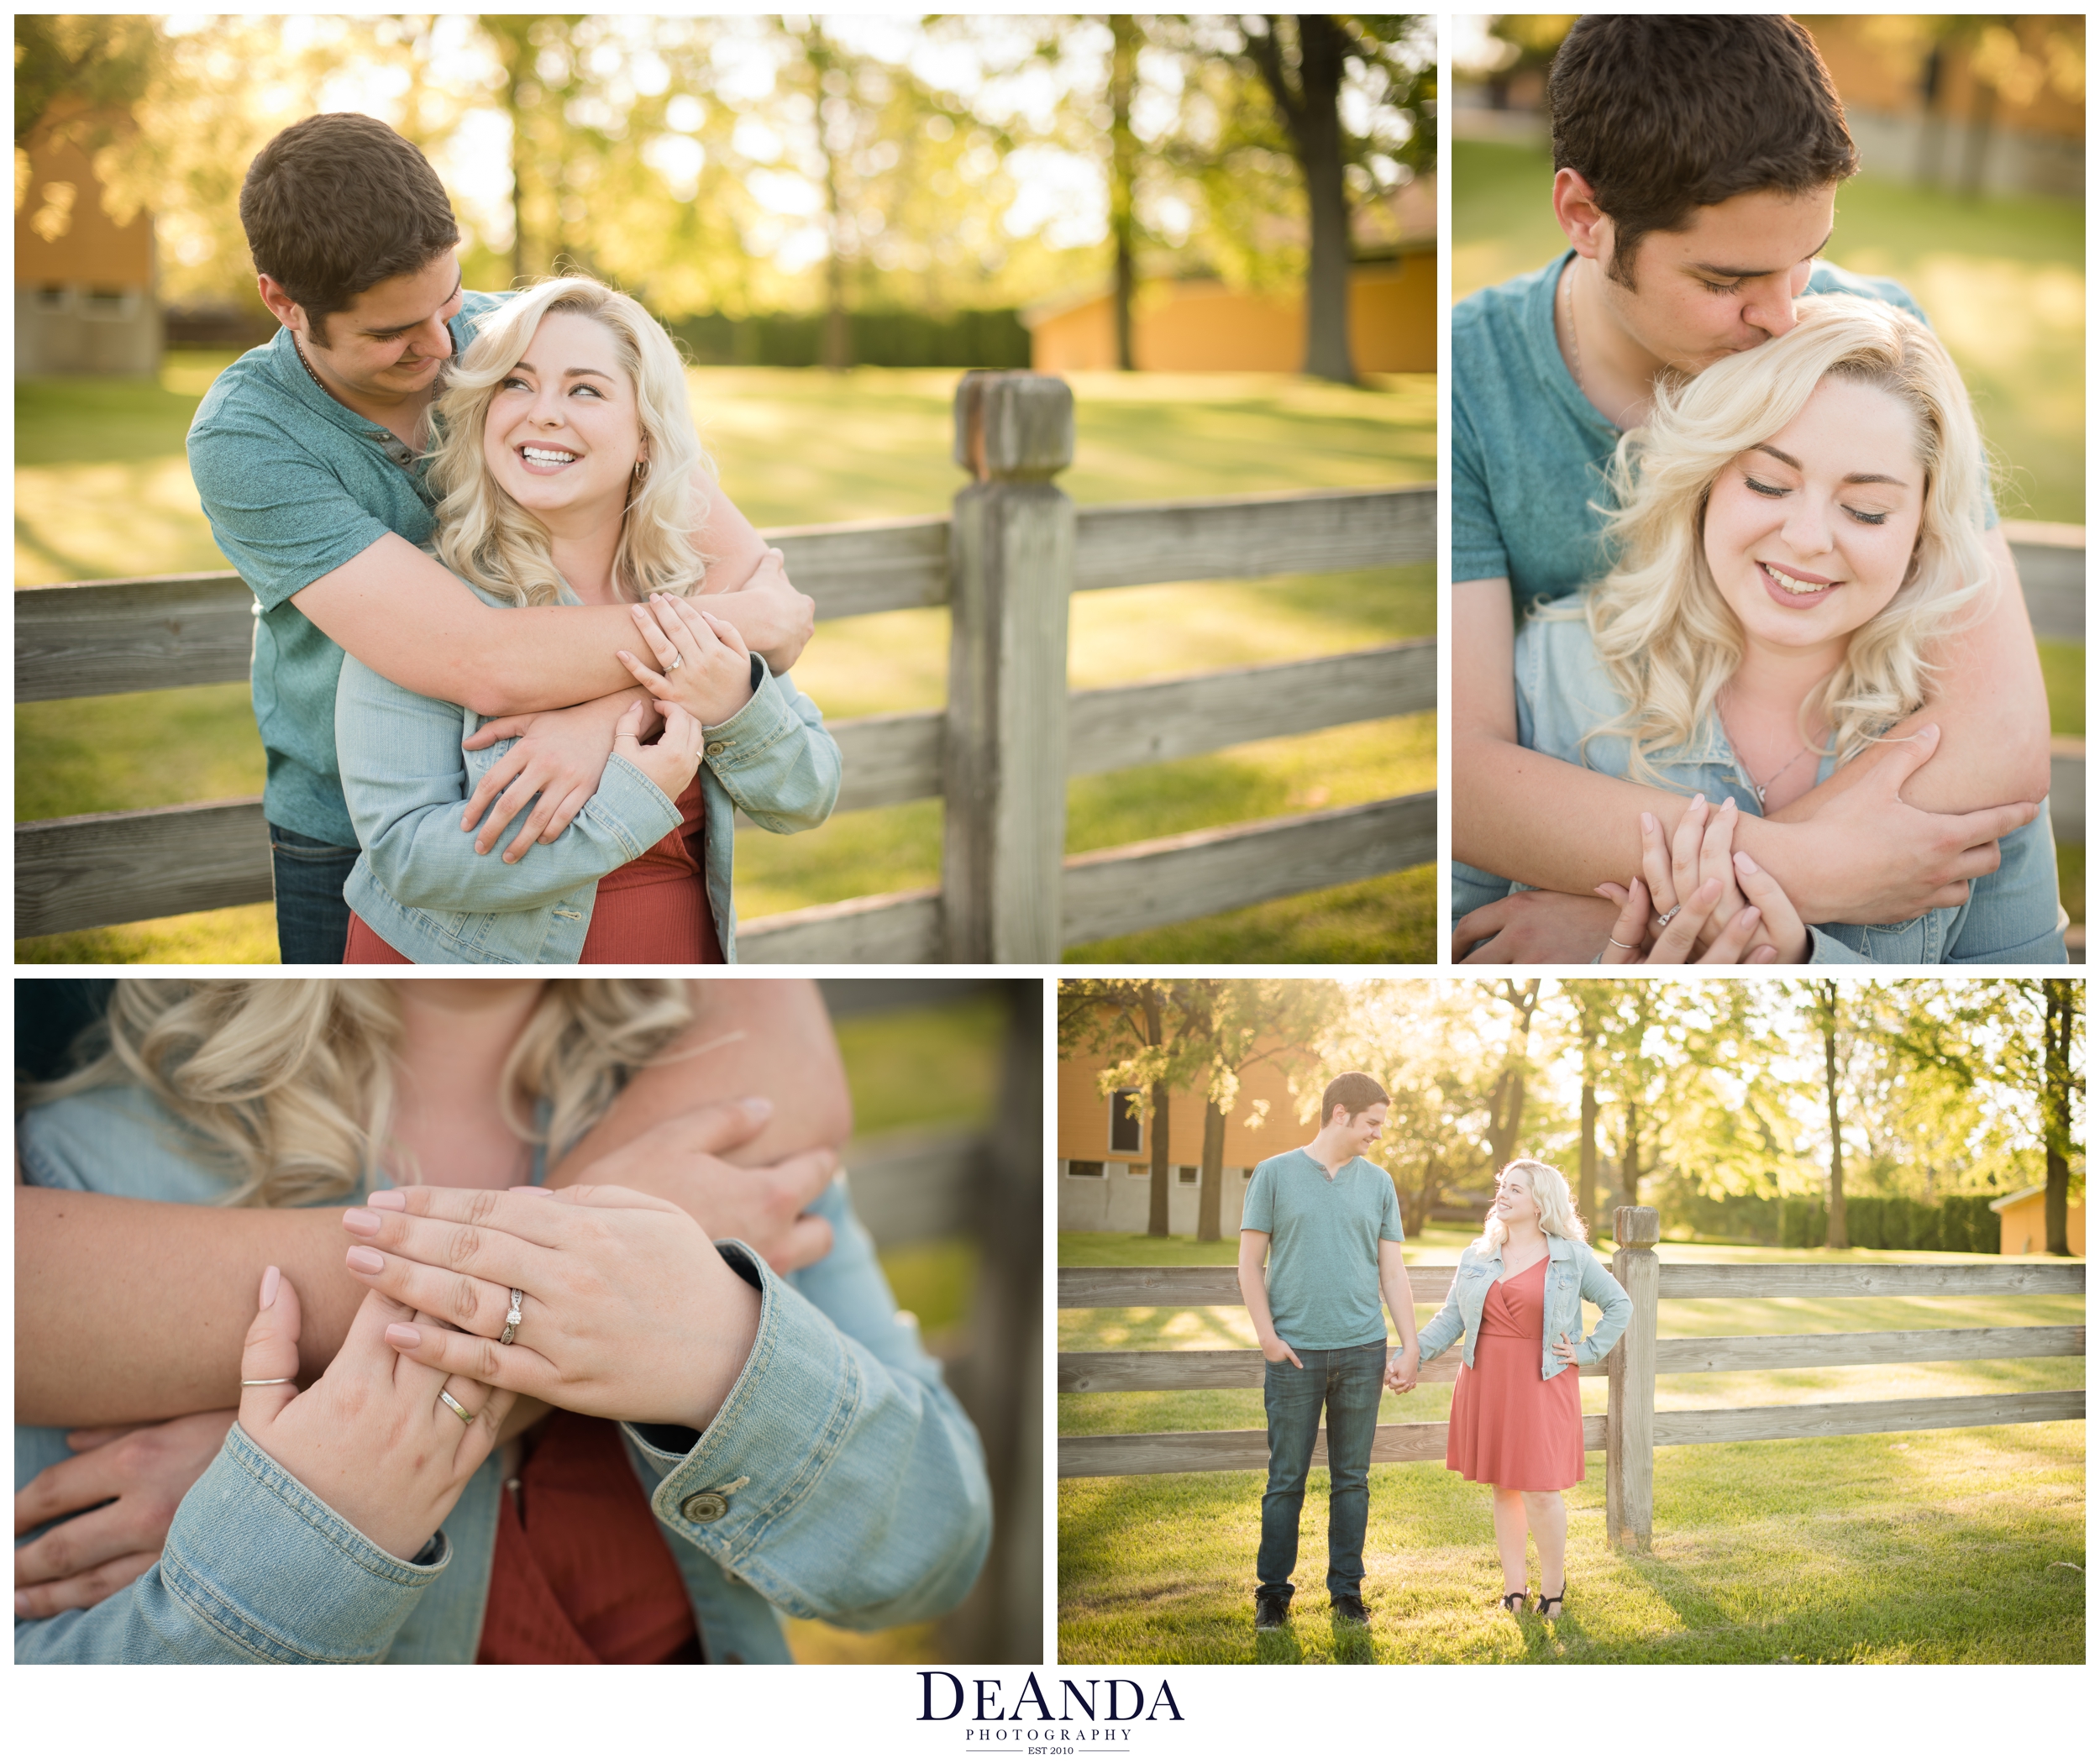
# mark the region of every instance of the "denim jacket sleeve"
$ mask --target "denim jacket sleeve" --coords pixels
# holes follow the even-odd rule
[[[1596,1328],[1576,1346],[1576,1355],[1578,1364],[1593,1364],[1607,1356],[1631,1319],[1631,1300],[1623,1286],[1603,1264],[1600,1259],[1585,1246],[1582,1249],[1581,1296],[1599,1308],[1602,1313]]]
[[[375,1663],[383,1660],[404,1619],[449,1563],[451,1550],[441,1531],[412,1562],[397,1560],[366,1539],[270,1457],[236,1424],[221,1451],[178,1507],[160,1561],[129,1587],[91,1608],[15,1624],[17,1663]]]
[[[721,1245],[731,1264],[762,1293],[759,1331],[748,1360],[716,1419],[703,1434],[660,1427],[627,1428],[644,1461],[660,1476],[651,1501],[660,1521],[785,1613],[861,1629],[921,1619],[953,1607],[973,1584],[990,1546],[990,1501],[980,1443],[908,1319],[897,1312],[868,1239],[837,1184],[811,1209],[834,1223],[835,1249],[815,1268],[784,1278],[740,1242]]]
[[[459,827],[460,807],[471,792],[462,747],[466,720],[461,707],[407,691],[346,656],[338,688],[336,716],[339,763],[346,804],[373,875],[404,907],[503,913],[549,905],[642,854],[680,823],[676,805],[624,758],[611,756],[596,791],[558,840],[531,847],[517,864],[474,852],[474,834]],[[492,762],[509,743],[499,743],[487,756]]]
[[[1458,1295],[1461,1274],[1467,1268],[1473,1257],[1470,1248],[1462,1254],[1458,1267],[1455,1268],[1447,1297],[1441,1309],[1418,1332],[1419,1362],[1428,1363],[1462,1340],[1464,1325]]]
[[[827,819],[838,795],[843,763],[836,743],[823,726],[822,712],[815,702],[795,690],[790,676],[772,674],[761,657],[753,656],[753,696],[727,722],[705,729],[705,759],[737,807],[765,831],[785,834],[813,829]]]

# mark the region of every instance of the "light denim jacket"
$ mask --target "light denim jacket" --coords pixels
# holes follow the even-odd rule
[[[906,1316],[899,1313],[841,1182],[811,1209],[833,1224],[835,1248],[816,1266],[780,1277],[741,1243],[720,1246],[732,1265],[763,1293],[758,1337],[746,1365],[706,1432],[622,1425],[626,1451],[681,1572],[711,1662],[788,1662],[779,1612],[865,1629],[929,1618],[954,1606],[977,1577],[990,1542],[990,1505],[980,1443]],[[412,1561],[380,1550],[235,1428],[177,1511],[161,1560],[129,1587],[91,1608],[15,1624],[18,1662],[472,1662],[478,1651],[502,1493],[495,1456],[470,1479],[441,1530]],[[204,1204],[218,1199],[223,1185],[186,1151],[179,1128],[143,1091],[111,1089],[32,1110],[18,1124],[24,1177],[31,1184]],[[16,1427],[16,1488],[69,1454],[61,1428]]]
[[[680,824],[675,805],[623,757],[611,756],[596,794],[552,844],[534,844],[515,865],[474,851],[475,833],[459,828],[460,807],[512,741],[470,752],[461,743],[486,721],[469,708],[411,693],[346,655],[335,698],[336,747],[344,794],[362,852],[343,891],[349,905],[388,945],[415,962],[574,963],[588,931],[598,879],[643,853]],[[816,705],[753,656],[753,697],[727,721],[706,730],[701,779],[705,809],[706,888],[726,961],[735,962],[732,863],[734,812],[740,808],[764,830],[787,834],[822,825],[837,798],[842,761]],[[477,588],[485,602],[506,604]]]
[[[1549,1234],[1541,1372],[1548,1380],[1567,1367],[1552,1351],[1552,1345],[1564,1334],[1573,1341],[1578,1364],[1598,1362],[1609,1352],[1631,1318],[1631,1301],[1622,1286],[1584,1243]],[[1492,1284],[1503,1276],[1504,1261],[1499,1248],[1489,1255],[1470,1245],[1462,1253],[1445,1304],[1418,1335],[1420,1363],[1436,1358],[1462,1335],[1462,1363],[1472,1367],[1485,1300]],[[1586,1339],[1582,1333],[1582,1304],[1586,1299],[1602,1311],[1598,1326]]]
[[[2001,839],[1998,870],[1971,882],[1969,900],[1959,907],[1934,909],[1903,922],[1864,926],[1835,923],[1810,926],[1810,963],[2065,963],[2066,957],[2048,806],[2045,800],[2034,821]],[[1515,640],[1515,676],[1519,742],[1525,747],[1593,770],[1625,778],[1630,773],[1629,737],[1616,732],[1583,737],[1621,715],[1626,706],[1599,659],[1585,620],[1534,617],[1525,622]],[[1732,798],[1744,814],[1761,815],[1760,803],[1715,715],[1697,738],[1682,748],[1651,756],[1666,788],[1687,797],[1703,791],[1712,804]],[[1453,862],[1453,921],[1523,886],[1478,868]],[[1825,755],[1818,768],[1818,783],[1835,769],[1835,758]]]

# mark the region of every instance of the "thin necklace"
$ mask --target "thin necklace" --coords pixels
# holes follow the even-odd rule
[[[1757,799],[1761,811],[1765,807],[1768,789],[1810,752],[1810,743],[1803,742],[1782,767],[1771,774],[1762,784],[1757,782],[1753,773],[1750,774],[1746,761],[1743,761],[1743,769]],[[1727,733],[1725,714],[1717,697],[1716,710],[1722,720],[1724,733]],[[1732,737],[1729,736],[1731,747],[1736,746]],[[1741,752],[1737,748],[1737,758],[1741,760]]]
[[[309,377],[320,390],[333,401],[339,401],[305,357],[295,334],[292,338],[295,354]]]

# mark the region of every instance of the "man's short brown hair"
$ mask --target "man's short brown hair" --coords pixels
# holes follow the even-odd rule
[[[327,347],[326,319],[382,281],[420,270],[459,243],[459,232],[444,186],[419,150],[376,118],[354,113],[324,113],[308,118],[280,132],[259,153],[248,170],[240,197],[240,216],[256,269],[275,279],[303,310],[319,346]]]
[[[1836,184],[1858,171],[1858,159],[1835,88],[1808,31],[1789,18],[1774,16],[1599,14],[1578,18],[1556,56],[1547,83],[1555,169],[1573,169],[1590,184],[1598,207],[1614,221],[1614,253],[1606,273],[1630,288],[1632,254],[1648,233],[1678,231],[1692,211],[1759,190],[1794,195]]]
[[[1373,1106],[1389,1104],[1390,1099],[1384,1088],[1368,1074],[1353,1071],[1342,1073],[1331,1081],[1323,1093],[1321,1121],[1323,1126],[1331,1122],[1333,1110],[1338,1104],[1343,1107],[1351,1120]]]

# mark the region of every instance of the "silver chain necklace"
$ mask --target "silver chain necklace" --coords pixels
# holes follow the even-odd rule
[[[1743,770],[1757,800],[1761,811],[1765,807],[1767,790],[1811,751],[1810,744],[1804,741],[1787,761],[1761,784],[1749,770],[1746,760],[1743,760]],[[1720,716],[1725,735],[1728,733],[1725,715],[1716,698],[1716,713]],[[1733,737],[1729,736],[1730,748],[1737,748]],[[1740,749],[1736,748],[1737,758],[1742,761]]]

